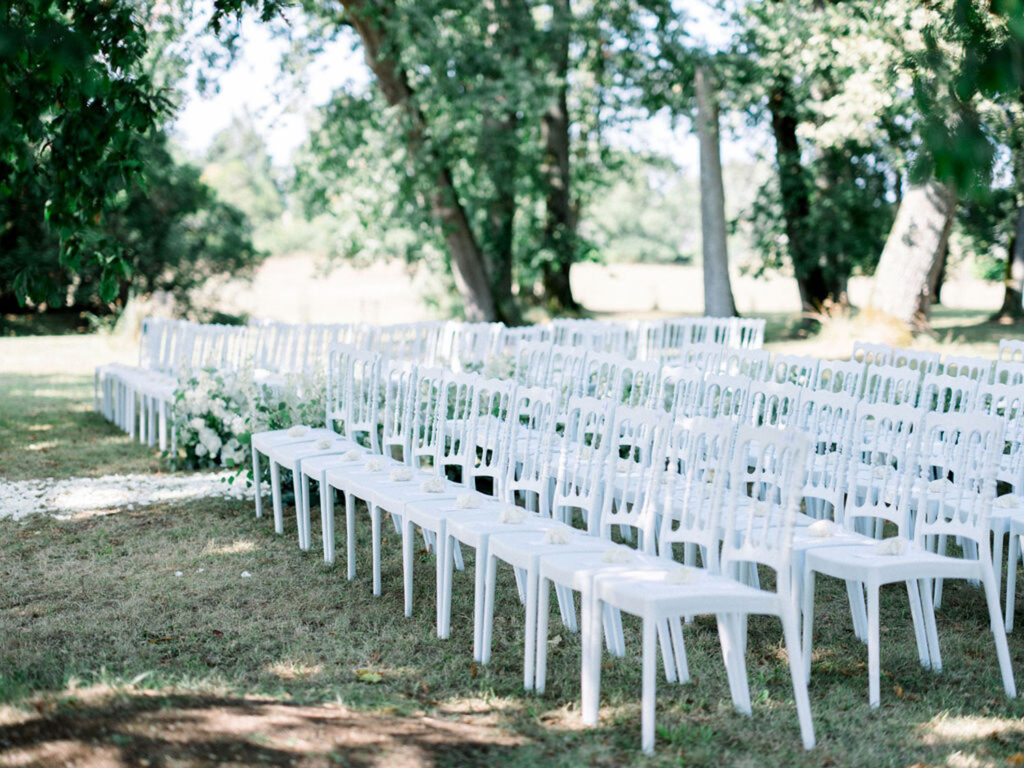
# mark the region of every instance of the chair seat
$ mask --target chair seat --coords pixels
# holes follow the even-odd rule
[[[980,578],[980,566],[979,561],[947,556],[919,549],[911,544],[903,554],[897,555],[877,554],[876,544],[845,547],[830,547],[806,552],[806,567],[820,573],[842,578],[881,584],[916,579],[928,579],[946,577]]]
[[[663,566],[644,562],[623,570],[597,577],[593,583],[597,599],[635,615],[654,614],[658,615],[715,614],[736,612],[778,614],[781,609],[781,601],[776,594],[747,585],[727,577],[700,571],[692,583],[672,583],[669,578],[675,567],[670,562]]]
[[[257,450],[265,454],[275,448],[295,442],[312,442],[323,437],[337,437],[338,433],[326,428],[309,428],[300,436],[292,436],[288,434],[289,429],[272,430],[253,434],[252,443]]]

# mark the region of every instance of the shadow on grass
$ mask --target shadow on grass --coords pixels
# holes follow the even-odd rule
[[[212,764],[314,766],[447,766],[492,765],[523,741],[490,727],[428,716],[399,718],[382,714],[356,712],[340,706],[302,706],[273,701],[199,695],[156,695],[151,692],[97,696],[86,691],[84,698],[73,697],[16,723],[0,727],[0,763],[27,766],[98,764],[117,766],[208,765]]]

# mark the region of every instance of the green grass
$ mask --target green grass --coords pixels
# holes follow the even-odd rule
[[[316,518],[311,553],[298,551],[292,510],[286,510],[286,535],[276,536],[270,518],[254,519],[251,504],[221,499],[59,519],[37,516],[21,522],[0,519],[0,762],[44,765],[105,747],[117,765],[166,754],[166,764],[252,763],[371,765],[405,756],[415,765],[621,765],[783,765],[810,766],[1011,765],[1024,744],[1024,703],[1004,698],[981,593],[966,584],[948,582],[938,625],[945,670],[939,675],[920,669],[903,588],[882,591],[882,707],[872,711],[867,704],[866,648],[851,633],[844,589],[819,579],[811,700],[819,746],[802,751],[779,625],[770,619],[752,618],[747,661],[754,712],[749,718],[732,711],[713,618],[701,617],[684,630],[693,680],[684,686],[659,682],[657,753],[652,759],[639,754],[639,626],[626,620],[628,658],[605,657],[600,727],[586,730],[579,725],[579,640],[553,619],[547,691],[542,697],[521,691],[523,617],[508,571],[500,573],[492,663],[485,667],[472,663],[472,561],[456,576],[451,639],[438,641],[434,633],[433,558],[422,550],[416,557],[414,616],[403,617],[399,540],[385,527],[382,597],[370,594],[368,521],[360,510],[356,581],[346,581],[344,563],[328,568],[320,559]],[[159,459],[91,413],[91,377],[68,375],[0,375],[0,474],[10,480],[159,471]],[[1019,629],[1009,640],[1015,671],[1024,685],[1024,637]],[[368,747],[338,745],[341,731],[383,738]],[[258,726],[229,719],[259,710]]]

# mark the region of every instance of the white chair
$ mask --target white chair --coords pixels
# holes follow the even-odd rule
[[[874,343],[855,341],[853,345],[853,350],[851,356],[851,360],[868,365],[891,365],[894,358],[895,350],[890,345],[881,343]]]
[[[562,553],[608,547],[589,532],[585,533],[572,528],[570,524],[577,513],[590,532],[596,528],[603,498],[604,480],[610,446],[611,402],[573,396],[570,400],[560,447],[551,504],[552,517],[562,523],[568,543],[553,543],[547,540],[548,532],[535,529],[525,533],[516,532],[513,525],[508,532],[492,532],[489,541],[485,577],[484,628],[481,657],[485,664],[490,659],[497,565],[498,561],[507,563],[521,575],[526,612],[524,644],[524,688],[530,691],[534,687],[539,561],[548,552]],[[575,615],[564,605],[563,621],[573,632],[576,628]]]
[[[898,368],[903,367],[916,371],[921,375],[938,372],[941,355],[940,353],[904,348],[895,348],[891,365]]]
[[[872,365],[866,368],[861,400],[866,403],[873,404],[877,403],[893,405],[905,405],[914,408],[917,404],[923,375],[915,368],[886,365]]]
[[[1006,384],[1019,386],[1024,384],[1024,363],[1002,361],[996,360],[993,372],[993,383],[1000,384]]]
[[[780,383],[755,381],[750,384],[747,406],[743,417],[747,423],[757,426],[769,426],[784,429],[794,425],[796,420],[801,399],[806,390],[795,383]]]
[[[675,366],[663,367],[659,387],[659,394],[656,399],[657,407],[669,413],[677,421],[697,416],[704,389],[704,373],[698,369]]]
[[[726,349],[721,359],[719,372],[729,375],[740,376],[745,376],[755,381],[764,381],[769,379],[770,372],[774,369],[771,353],[765,350],[742,348]]]
[[[836,392],[841,392],[856,398],[860,397],[863,384],[863,379],[867,366],[863,363],[852,361],[828,360],[820,360],[814,383],[812,388],[819,391]]]
[[[1024,364],[1024,340],[1016,339],[1004,339],[999,340],[997,360],[1000,362],[1007,362],[1020,364]]]
[[[942,367],[942,373],[948,376],[968,377],[977,383],[990,383],[994,362],[988,359],[970,356],[959,356],[947,355],[943,358]]]
[[[879,622],[879,587],[885,583],[906,582],[922,665],[941,672],[941,659],[936,632],[930,580],[944,578],[981,580],[1006,695],[1014,698],[1016,693],[989,550],[989,516],[994,498],[996,461],[1002,445],[1002,427],[997,420],[975,415],[948,413],[928,413],[921,428],[923,444],[938,447],[918,460],[917,477],[906,474],[895,504],[900,534],[893,542],[863,546],[824,549],[807,553],[805,607],[805,650],[809,666],[815,572],[864,583],[867,591],[869,678],[869,700],[872,708],[880,705]],[[928,550],[927,540],[944,536],[957,536],[977,546],[978,559],[950,556]],[[917,506],[911,542],[907,541],[911,525],[910,506]],[[926,643],[923,647],[919,625],[923,618]],[[939,479],[931,479],[937,466]]]
[[[965,375],[935,374],[930,374],[923,377],[917,406],[922,409],[929,412],[948,413],[968,413],[972,408],[975,395],[979,384],[978,380]]]
[[[814,387],[818,376],[818,368],[822,361],[815,357],[804,355],[793,355],[777,354],[773,359],[767,380],[779,383],[792,383],[804,387]]]
[[[746,617],[751,614],[777,615],[782,623],[803,745],[810,750],[815,740],[801,652],[798,619],[790,594],[789,550],[799,497],[799,480],[805,461],[806,439],[797,433],[740,425],[733,453],[720,566],[721,573],[651,567],[647,564],[594,579],[593,604],[587,607],[584,629],[582,714],[586,724],[597,724],[601,661],[600,656],[601,606],[608,605],[643,618],[642,643],[641,746],[646,753],[653,753],[654,743],[656,662],[658,628],[685,615],[716,614],[732,699],[737,710],[749,714],[752,710],[744,661]],[[742,582],[739,575],[759,565],[776,572],[776,591],[768,591]],[[711,515],[696,517],[695,536],[719,527]],[[750,508],[764,510],[764,514],[748,514]],[[751,454],[757,457],[753,467],[748,462]]]

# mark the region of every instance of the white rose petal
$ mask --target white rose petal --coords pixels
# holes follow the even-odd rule
[[[205,570],[205,568],[201,568],[198,568],[196,572],[199,573],[203,573]]]
[[[624,564],[632,562],[634,554],[628,547],[616,547],[603,552],[602,561],[606,563]]]
[[[565,545],[569,543],[570,533],[567,529],[559,527],[548,529],[543,538],[543,543],[551,545]]]
[[[942,493],[954,487],[952,482],[946,478],[938,478],[940,479],[933,480],[929,482],[927,488],[929,493]]]
[[[316,450],[326,450],[330,448],[333,444],[333,440],[327,436],[316,441],[315,446]]]
[[[1015,509],[1021,506],[1021,499],[1017,495],[1010,493],[1004,494],[995,499],[993,506],[1004,509]]]
[[[701,570],[696,568],[682,566],[669,571],[666,575],[665,582],[669,584],[674,584],[678,585],[685,584],[692,584],[698,581],[701,575]]]
[[[442,493],[445,489],[445,479],[441,477],[433,477],[424,481],[421,485],[421,490],[426,493]]]
[[[836,524],[829,520],[819,520],[807,527],[807,534],[813,537],[827,538],[835,534]]]
[[[758,501],[753,504],[751,508],[751,514],[755,517],[767,517],[771,510],[771,505],[765,501]]]
[[[389,476],[391,481],[396,482],[403,482],[411,480],[412,476],[412,471],[411,467],[401,466],[392,469]]]
[[[901,537],[893,537],[882,540],[875,547],[875,551],[876,555],[895,556],[903,555],[906,552],[908,543],[907,540]]]
[[[341,459],[347,462],[352,462],[360,460],[364,454],[360,449],[351,449],[342,454]],[[372,461],[380,461],[379,459],[371,460]]]
[[[366,462],[366,467],[372,472],[378,472],[382,471],[384,467],[384,463],[383,459],[379,458],[372,458]]]
[[[241,578],[245,579],[252,578],[252,574],[251,573],[247,571],[243,571],[241,574]]]
[[[295,425],[288,429],[287,434],[288,437],[298,438],[304,436],[308,428],[304,425]]]
[[[872,473],[874,477],[884,479],[894,474],[894,467],[887,465],[874,466]]]
[[[179,577],[183,576],[183,571],[176,571],[174,575],[177,577]]]
[[[479,497],[473,494],[461,494],[457,497],[455,505],[457,509],[465,509],[478,508],[480,505],[480,501]]]
[[[521,524],[526,518],[526,511],[518,507],[511,505],[503,507],[499,515],[499,522],[506,524]]]

